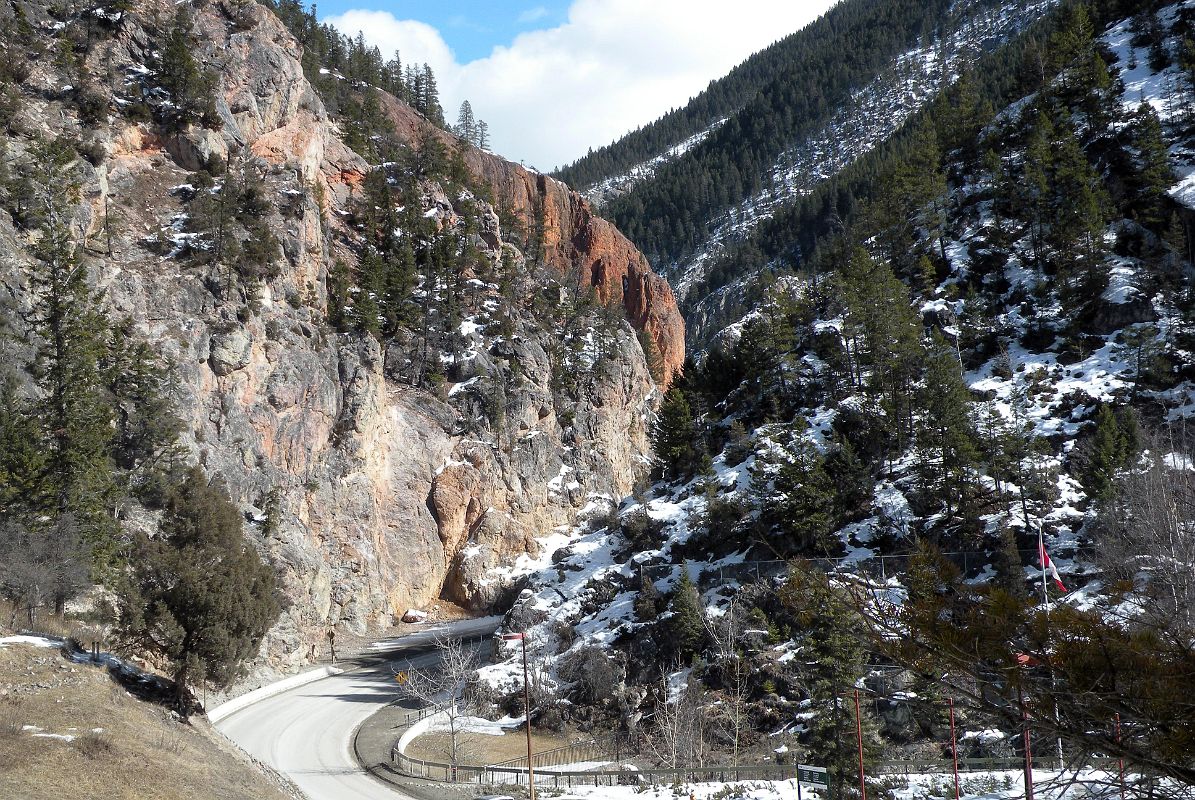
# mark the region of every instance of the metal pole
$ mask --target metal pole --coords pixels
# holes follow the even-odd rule
[[[1050,628],[1050,607],[1046,575],[1046,560],[1047,556],[1044,546],[1044,536],[1040,518],[1038,522],[1039,544],[1039,560],[1041,568],[1041,583],[1048,639]],[[1059,771],[1064,768],[1064,755],[1059,711],[1056,697],[1053,697],[1054,713],[1057,734],[1056,745]],[[1052,663],[1050,669],[1051,685],[1056,694],[1056,683]]]
[[[1120,794],[1121,800],[1125,800],[1124,762],[1123,755],[1118,760],[1119,770],[1119,774]],[[1116,736],[1115,740],[1118,745],[1121,743],[1121,723],[1118,711],[1115,715]]]
[[[960,793],[958,763],[957,743],[955,721],[954,703],[952,698],[948,698],[950,725],[952,745],[953,766],[954,780],[956,800],[960,800]]]
[[[535,800],[535,791],[532,755],[531,721],[530,710],[528,668],[526,641],[526,632],[521,636],[524,679],[524,692],[526,723],[526,744],[528,763],[529,800]]]
[[[860,698],[859,691],[856,687],[854,694],[856,713],[856,722],[859,763],[859,775],[862,800],[867,800],[864,769],[864,754],[862,732]]]
[[[1026,800],[1033,800],[1034,792],[1033,785],[1032,760],[1029,719],[1021,688],[1018,684],[1018,699],[1021,709],[1023,728],[1024,772]]]

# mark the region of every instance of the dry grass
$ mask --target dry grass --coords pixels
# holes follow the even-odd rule
[[[501,736],[465,733],[458,735],[458,750],[461,763],[494,764],[526,756],[526,737],[524,731],[506,733]],[[436,731],[418,737],[412,741],[405,751],[409,757],[441,763],[450,762],[451,738],[447,732]],[[534,752],[541,752],[569,745],[568,739],[533,731],[532,744]]]
[[[47,613],[37,615],[36,632],[39,634],[73,639],[86,649],[93,640],[105,644],[107,637],[107,626],[80,619],[70,615],[60,617]],[[5,600],[0,600],[0,636],[9,626],[9,622],[14,619],[13,604]],[[22,630],[30,628],[27,614],[19,609],[15,615],[15,629]]]
[[[54,649],[19,646],[0,647],[0,686],[15,685],[9,696],[0,698],[0,798],[30,799],[71,797],[81,800],[284,800],[289,797],[253,766],[248,759],[200,719],[187,726],[160,708],[134,699],[116,685],[102,668],[68,662]],[[74,736],[72,741],[47,737],[34,737],[34,733]],[[25,725],[36,725],[41,731],[21,730]]]

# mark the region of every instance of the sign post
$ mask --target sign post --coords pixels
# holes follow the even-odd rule
[[[500,636],[503,641],[520,641],[522,646],[522,655],[524,679],[523,683],[526,721],[526,741],[528,768],[528,787],[530,800],[535,800],[534,770],[532,759],[531,719],[529,693],[528,665],[527,661],[526,638],[525,633],[513,633]]]
[[[801,788],[803,783],[808,784],[821,790],[823,794],[827,793],[829,785],[827,772],[826,768],[808,765],[797,764],[797,799],[801,800]]]

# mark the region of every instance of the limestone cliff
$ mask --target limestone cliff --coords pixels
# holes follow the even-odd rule
[[[22,84],[25,129],[7,138],[8,154],[18,162],[31,147],[32,135],[65,134],[89,143],[95,164],[79,159],[84,194],[74,222],[80,243],[111,237],[110,249],[89,246],[85,261],[114,318],[129,317],[174,369],[174,398],[185,426],[182,443],[210,474],[222,477],[246,512],[247,528],[279,572],[289,604],[262,653],[269,669],[295,668],[330,626],[364,633],[442,595],[478,609],[491,605],[504,589],[502,574],[520,556],[540,556],[536,539],[574,521],[588,505],[627,494],[646,464],[648,422],[656,390],[632,327],[648,330],[670,378],[684,358],[683,327],[671,292],[632,245],[565,186],[481,151],[468,152],[468,165],[502,203],[525,213],[543,207],[545,260],[561,278],[585,276],[602,302],[625,307],[626,320],[600,328],[583,314],[569,331],[472,276],[466,300],[468,356],[452,364],[441,393],[414,388],[399,380],[405,343],[336,332],[326,323],[328,273],[336,258],[355,261],[354,232],[344,212],[370,166],[349,148],[300,68],[298,44],[268,10],[251,2],[193,3],[196,58],[218,70],[219,131],[193,127],[175,136],[119,112],[135,95],[176,5],[162,0],[137,0],[108,37],[91,47],[85,66],[111,110],[104,122],[86,126],[61,98],[65,76],[46,58]],[[267,220],[279,243],[278,276],[267,281],[250,308],[213,290],[210,271],[179,256],[192,173],[214,154],[227,157],[246,150],[276,203]],[[424,191],[425,213],[447,227],[475,214],[482,258],[492,264],[505,259],[519,267],[526,297],[564,291],[532,271],[518,250],[501,241],[497,211],[485,203],[464,202],[430,181]],[[4,322],[20,330],[30,291],[30,236],[0,212],[0,269]],[[47,6],[2,0],[48,41],[63,27]],[[573,394],[562,393],[553,378],[563,369],[584,376]],[[580,342],[564,364],[557,353],[562,337]],[[394,102],[390,113],[399,124],[418,115]],[[145,515],[132,508],[124,524],[148,525]],[[500,314],[509,330],[491,334]],[[262,525],[270,508],[277,524]]]

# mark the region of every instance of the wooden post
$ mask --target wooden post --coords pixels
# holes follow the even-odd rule
[[[1125,800],[1124,760],[1122,755],[1118,760],[1120,793],[1121,800]],[[1115,740],[1118,745],[1121,743],[1121,725],[1119,712],[1115,713]]]
[[[1026,800],[1033,800],[1034,794],[1032,768],[1032,758],[1029,719],[1021,688],[1018,684],[1018,699],[1021,709],[1023,727],[1024,775]]]
[[[954,779],[956,800],[960,800],[960,793],[958,763],[957,743],[954,706],[953,698],[948,698],[952,749]]]

